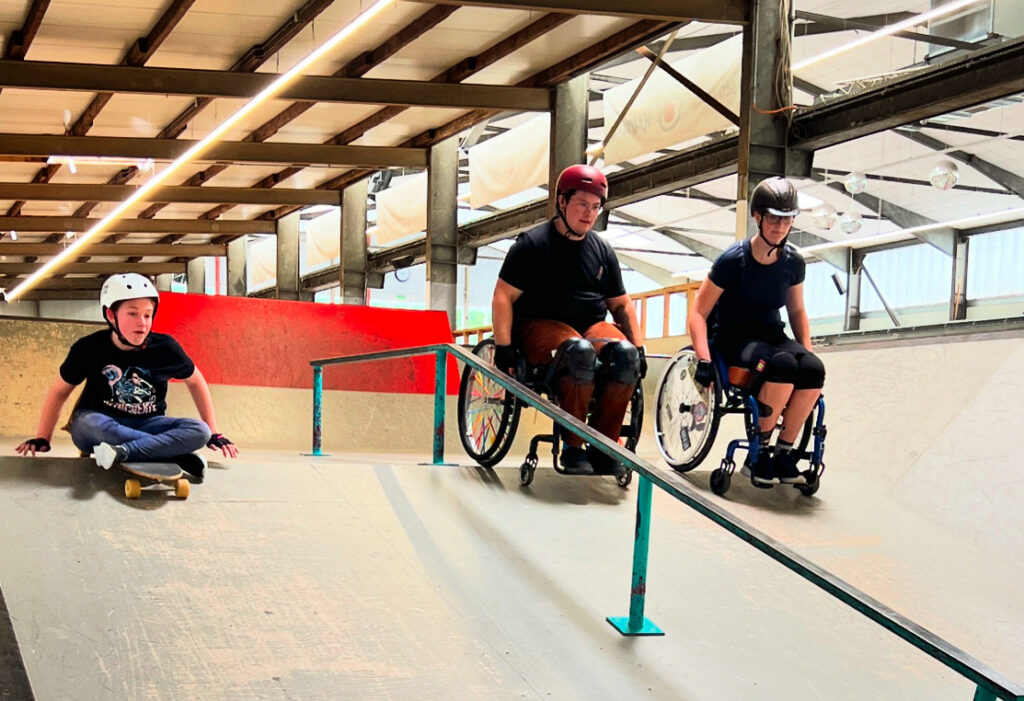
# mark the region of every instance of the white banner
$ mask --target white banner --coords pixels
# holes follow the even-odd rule
[[[306,229],[305,246],[305,269],[314,269],[327,266],[335,260],[340,258],[340,241],[341,235],[340,208],[332,207],[328,212],[309,221]]]
[[[548,181],[550,130],[550,114],[544,114],[469,149],[470,207],[476,209],[542,184]]]
[[[276,237],[255,240],[250,240],[247,245],[246,273],[248,278],[247,285],[250,290],[262,289],[276,283],[277,253],[277,244]]]
[[[427,173],[422,173],[408,176],[398,183],[376,194],[377,230],[373,237],[375,245],[385,245],[396,240],[426,230],[427,214],[426,210],[427,200]]]
[[[647,82],[609,142],[605,144],[604,159],[607,164],[615,164],[729,127],[733,124],[664,71],[656,69]],[[670,65],[715,98],[735,114],[739,114],[742,35],[736,36]],[[606,129],[610,129],[640,82],[639,78],[603,92],[604,117]]]

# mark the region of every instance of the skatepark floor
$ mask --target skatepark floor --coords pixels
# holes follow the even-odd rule
[[[424,465],[427,454],[339,454],[315,458],[293,452],[246,450],[234,461],[215,462],[186,502],[160,491],[125,500],[122,477],[62,451],[34,458],[0,457],[0,583],[35,699],[248,699],[830,699],[969,700],[975,691],[971,683],[656,489],[645,614],[666,633],[663,637],[623,637],[603,619],[628,614],[637,481],[624,491],[610,478],[566,477],[541,467],[531,488],[520,488],[514,458],[491,471],[470,465],[456,445],[446,455],[460,465]],[[813,499],[790,488],[757,491],[738,478],[722,503],[740,518],[1013,679],[1024,681],[1024,565],[1021,558],[923,517],[883,484],[852,471],[832,470]],[[671,478],[708,496],[709,461],[695,472]]]

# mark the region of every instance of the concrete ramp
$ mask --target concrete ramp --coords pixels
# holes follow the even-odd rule
[[[622,638],[603,618],[628,614],[636,489],[620,490],[610,478],[567,478],[542,468],[530,489],[519,488],[515,459],[491,471],[472,467],[449,436],[447,458],[461,466],[428,466],[429,444],[416,454],[344,453],[317,459],[300,456],[308,443],[305,431],[287,451],[244,449],[240,460],[213,466],[186,502],[156,492],[128,502],[118,473],[102,471],[61,442],[52,457],[0,457],[0,585],[33,691],[38,699],[566,699],[970,699],[973,685],[656,489],[646,614],[668,634],[660,638]],[[1020,463],[1013,450],[1024,423],[1019,403],[1024,339],[1007,337],[827,350],[828,469],[819,495],[809,500],[792,489],[756,490],[737,479],[723,503],[739,517],[1013,679],[1024,680],[1024,616]],[[725,427],[705,465],[675,479],[710,495],[707,477],[740,427]],[[256,402],[244,410],[268,412],[259,422],[274,423],[274,402]],[[0,673],[0,699],[18,699],[11,681]],[[649,422],[641,452],[653,457]]]

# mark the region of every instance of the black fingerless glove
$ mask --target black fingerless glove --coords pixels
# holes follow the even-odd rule
[[[516,349],[510,345],[496,345],[494,355],[494,364],[496,368],[510,375],[514,375],[518,359],[518,355]]]
[[[644,379],[646,377],[648,370],[648,365],[644,346],[638,347],[639,363],[639,375],[640,379]]]
[[[233,443],[221,433],[214,433],[210,438],[206,445],[212,449],[220,449],[229,445],[233,445]]]
[[[32,447],[37,452],[49,452],[51,448],[50,442],[44,438],[33,438],[25,441],[25,445]]]
[[[698,360],[693,378],[696,383],[704,387],[710,386],[715,378],[714,368],[710,360]]]

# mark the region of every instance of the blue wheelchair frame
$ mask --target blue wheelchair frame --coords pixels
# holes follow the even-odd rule
[[[721,415],[743,413],[744,418],[746,438],[730,440],[722,464],[711,473],[711,488],[716,495],[724,495],[728,490],[736,464],[734,458],[735,452],[740,449],[747,451],[750,465],[758,460],[760,449],[759,433],[760,411],[755,391],[730,384],[728,373],[728,367],[722,355],[711,346],[712,359],[724,402],[714,410]],[[823,460],[827,430],[824,422],[825,412],[824,396],[820,396],[807,421],[810,426],[811,436],[807,435],[806,423],[799,443],[794,449],[799,459],[807,459],[811,467],[803,472],[807,483],[792,485],[808,497],[817,491],[820,478],[825,468]],[[813,445],[809,452],[806,445],[813,436]]]

